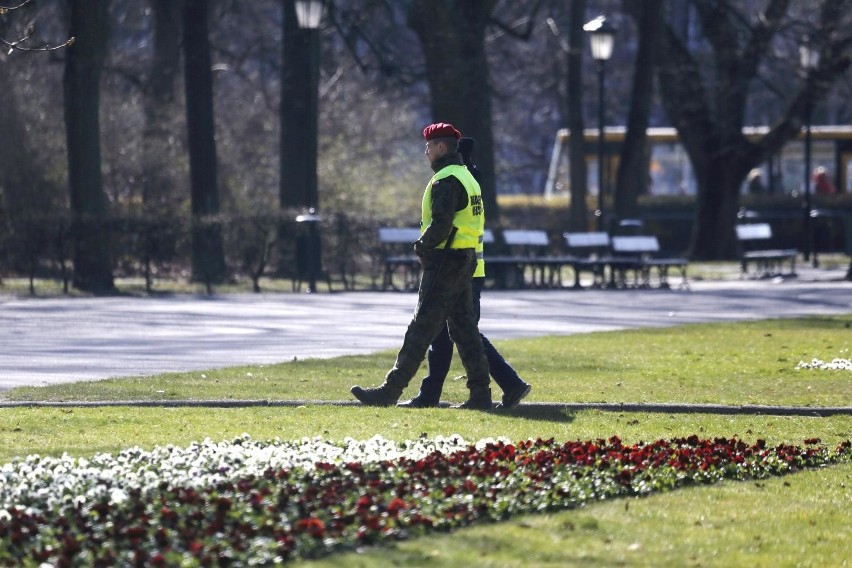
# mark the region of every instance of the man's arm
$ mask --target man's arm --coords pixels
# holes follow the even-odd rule
[[[467,206],[467,193],[461,183],[453,175],[432,183],[432,219],[430,224],[415,244],[415,250],[419,256],[426,250],[433,249],[448,237],[453,227],[453,219],[456,211],[463,209]]]

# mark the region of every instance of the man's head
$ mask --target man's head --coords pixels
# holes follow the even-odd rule
[[[472,165],[472,153],[475,139],[468,137],[460,137],[458,144],[458,152],[462,157],[464,164],[469,166]]]
[[[460,132],[450,124],[446,123],[436,123],[428,125],[423,131],[423,136],[426,141],[426,148],[425,153],[431,164],[449,154],[458,152],[458,141],[461,136]]]

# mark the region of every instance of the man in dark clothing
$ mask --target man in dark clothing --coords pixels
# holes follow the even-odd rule
[[[427,356],[428,374],[422,381],[418,395],[408,401],[399,403],[399,407],[416,408],[438,407],[442,390],[451,363],[454,345],[450,337],[447,326],[443,326],[441,330],[430,345]],[[515,406],[531,391],[531,386],[522,380],[516,371],[501,355],[486,337],[480,333],[491,376],[504,393],[498,408],[510,408]],[[481,173],[472,161],[472,154],[474,139],[462,137],[459,141],[459,152],[465,165],[482,188]],[[473,281],[473,292],[475,316],[478,323],[480,317],[480,298],[485,276],[484,259],[480,256]]]
[[[351,392],[362,403],[373,406],[388,406],[396,404],[405,388],[419,368],[432,341],[444,325],[448,326],[450,336],[456,345],[467,375],[467,386],[470,392],[469,399],[458,407],[470,409],[488,409],[492,407],[488,366],[474,311],[472,288],[472,278],[477,265],[477,250],[481,250],[484,227],[484,214],[480,187],[463,163],[458,151],[459,131],[449,124],[439,123],[427,126],[423,132],[426,143],[426,155],[435,173],[426,188],[422,203],[421,236],[414,244],[414,250],[420,259],[423,269],[418,295],[418,305],[406,332],[403,345],[392,368],[381,385],[374,388],[352,387]]]

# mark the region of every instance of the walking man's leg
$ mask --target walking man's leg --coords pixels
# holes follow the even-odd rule
[[[398,405],[402,407],[416,408],[437,407],[439,404],[444,383],[450,368],[453,353],[454,345],[449,336],[448,327],[444,325],[432,342],[427,353],[427,363],[428,375],[422,380],[419,392],[414,398]]]
[[[449,256],[441,269],[428,269],[424,271],[419,290],[418,307],[407,329],[403,343],[393,367],[387,374],[384,382],[378,387],[366,389],[359,386],[352,386],[351,393],[363,403],[372,406],[387,406],[396,404],[402,393],[421,365],[430,344],[442,327],[446,325],[448,314],[460,295],[460,282],[470,281],[472,269],[466,270],[470,262],[470,257],[453,258]],[[468,286],[467,293],[470,298],[470,290]]]
[[[469,399],[459,407],[474,409],[490,409],[492,405],[489,383],[489,370],[475,316],[473,297],[470,280],[452,307],[448,319],[450,336],[457,348],[467,375],[467,385],[470,392]]]

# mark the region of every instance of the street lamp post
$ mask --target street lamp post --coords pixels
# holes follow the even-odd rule
[[[308,76],[306,84],[308,92],[306,94],[307,106],[305,110],[306,129],[302,132],[294,134],[302,138],[305,146],[305,185],[303,194],[309,213],[297,216],[297,222],[307,226],[297,241],[298,268],[307,279],[309,293],[317,292],[316,283],[321,270],[321,251],[319,229],[320,218],[317,213],[318,201],[318,181],[317,168],[318,146],[318,116],[320,47],[319,38],[319,30],[324,10],[324,0],[295,0],[295,9],[299,27],[307,34],[309,59],[307,67]],[[294,133],[286,133],[285,136],[293,136]]]
[[[811,137],[812,103],[812,72],[819,63],[819,51],[812,45],[810,36],[806,35],[799,49],[800,63],[805,75],[805,149],[804,182],[805,201],[804,206],[804,225],[805,237],[804,258],[807,262],[810,258],[810,254],[813,253],[813,266],[818,267],[818,261],[813,232],[813,215],[811,187],[812,183],[811,168],[811,151],[812,141]]]
[[[605,65],[612,55],[616,28],[609,23],[605,16],[601,15],[583,26],[584,31],[589,34],[592,58],[598,63],[598,81],[599,85],[598,114],[598,210],[596,211],[598,230],[605,231],[604,211],[605,205],[604,199],[606,191],[605,184],[605,144],[604,127],[605,117],[604,100],[605,78]]]
[[[308,85],[306,116],[308,122],[306,131],[302,133],[307,151],[305,168],[307,172],[305,195],[308,207],[316,209],[318,205],[318,190],[317,167],[318,143],[318,99],[320,46],[319,41],[319,27],[322,19],[324,8],[324,0],[296,0],[295,7],[299,27],[308,34],[310,60],[307,68],[308,74]]]

